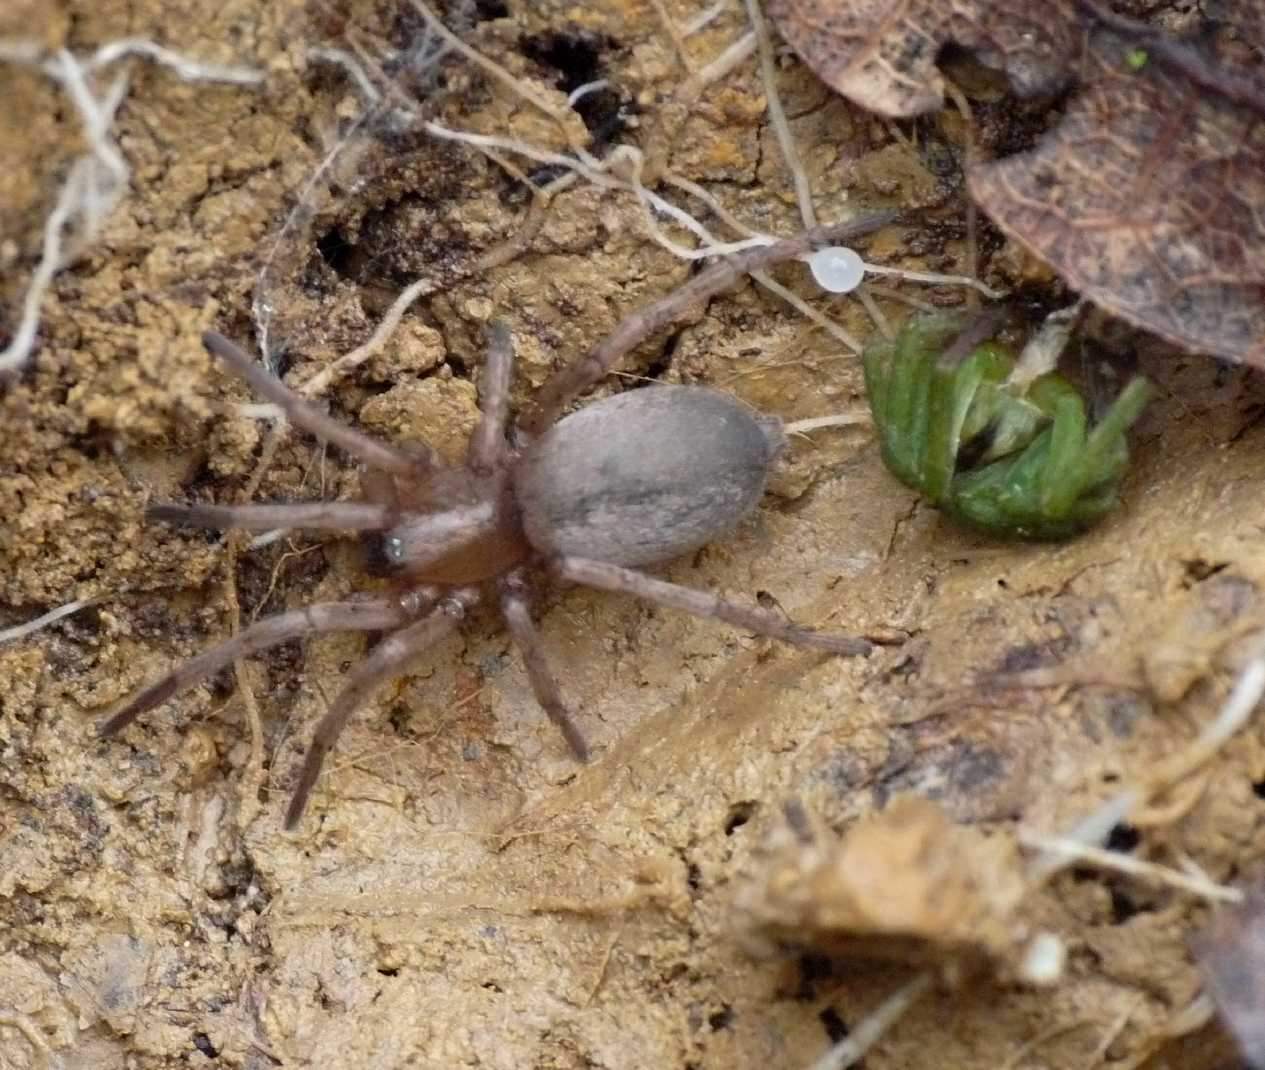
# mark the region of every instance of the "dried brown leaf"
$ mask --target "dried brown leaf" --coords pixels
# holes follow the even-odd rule
[[[1257,107],[1244,106],[1198,85],[1178,67],[1139,56],[1124,39],[1101,31],[1086,58],[1086,88],[1071,102],[1063,122],[1035,150],[976,167],[970,177],[971,193],[1004,231],[1047,261],[1077,289],[1119,316],[1189,349],[1265,367],[1265,118]]]
[[[1265,6],[1258,0],[1211,0],[1208,10],[1209,17],[1214,21],[1229,27],[1241,35],[1244,40],[1260,52],[1265,49]]]
[[[767,0],[768,15],[800,56],[826,83],[861,106],[892,117],[907,117],[938,109],[943,103],[943,79],[935,65],[942,46],[951,41],[974,53],[983,62],[1006,71],[1019,94],[1032,95],[1057,89],[1066,78],[1069,58],[1074,55],[1081,38],[1070,0]]]

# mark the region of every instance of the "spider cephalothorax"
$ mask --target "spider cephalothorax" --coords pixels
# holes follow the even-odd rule
[[[363,501],[230,506],[154,505],[149,515],[170,522],[258,531],[286,527],[363,532],[380,541],[381,554],[396,582],[392,595],[318,604],[265,619],[181,666],[127,701],[101,728],[106,735],[235,659],[298,637],[335,630],[390,632],[347,676],[346,684],[318,725],[286,815],[288,828],[299,821],[329,750],[354,710],[424,649],[452,631],[480,598],[493,597],[524,662],[535,696],[580,760],[589,758],[584,737],[568,713],[532,625],[526,571],[536,567],[561,580],[642,597],[696,615],[713,617],[766,636],[845,655],[865,654],[871,646],[864,639],[814,632],[776,614],[660,580],[635,570],[680,556],[728,533],[757,503],[781,439],[780,423],[719,392],[698,387],[650,386],[604,399],[559,419],[566,405],[642,338],[746,272],[875,227],[885,219],[875,216],[755,249],[715,265],[670,295],[623,321],[592,353],[554,375],[507,437],[512,348],[508,330],[494,323],[489,329],[488,360],[481,386],[481,415],[462,465],[444,467],[426,447],[406,450],[363,435],[312,406],[221,335],[207,333],[205,346],[298,426],[358,457],[365,464]]]

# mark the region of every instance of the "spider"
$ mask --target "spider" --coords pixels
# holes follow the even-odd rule
[[[1009,382],[1016,361],[1001,345],[986,340],[998,319],[986,315],[964,329],[963,319],[950,313],[917,315],[907,323],[894,342],[880,341],[867,346],[863,357],[869,401],[879,431],[884,462],[895,476],[963,524],[994,534],[1039,539],[1064,539],[1093,525],[1115,505],[1129,455],[1125,435],[1153,395],[1154,389],[1144,377],[1133,377],[1095,425],[1089,426],[1085,401],[1075,387],[1057,373],[1043,374],[1025,387]]]
[[[367,533],[379,542],[395,587],[390,595],[321,603],[266,618],[180,666],[130,698],[100,726],[103,737],[239,658],[290,640],[331,631],[389,632],[354,669],[315,730],[284,819],[292,830],[302,817],[326,756],[354,711],[425,649],[455,630],[471,608],[485,596],[493,597],[524,663],[535,698],[581,762],[590,751],[547,664],[532,619],[527,572],[536,567],[563,581],[631,595],[780,640],[847,656],[869,653],[866,639],[813,631],[775,614],[651,577],[637,569],[679,557],[727,533],[756,506],[782,438],[780,421],[756,413],[730,396],[701,387],[654,385],[608,397],[560,419],[563,409],[641,340],[749,272],[877,228],[892,217],[878,214],[811,231],[721,260],[669,294],[623,320],[591,353],[554,374],[507,435],[512,342],[504,325],[490,325],[479,418],[463,465],[442,466],[427,447],[404,449],[367,436],[316,409],[223,336],[210,331],[202,338],[208,351],[304,430],[360,459],[364,501],[235,505],[152,505],[147,515],[169,523],[259,531],[288,527]]]

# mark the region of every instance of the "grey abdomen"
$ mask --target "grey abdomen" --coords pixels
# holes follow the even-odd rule
[[[527,540],[541,553],[574,555],[630,567],[670,560],[725,535],[755,506],[761,496],[770,462],[781,445],[780,424],[725,394],[699,387],[657,386],[638,389],[596,402],[564,418],[524,451],[513,480]]]

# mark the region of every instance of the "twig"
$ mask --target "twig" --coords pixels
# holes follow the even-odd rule
[[[1080,841],[1064,837],[1049,837],[1021,829],[1018,836],[1019,842],[1025,846],[1047,853],[1064,856],[1065,864],[1084,863],[1142,878],[1195,894],[1214,902],[1238,903],[1243,901],[1243,893],[1238,889],[1216,884],[1203,877],[1188,874],[1163,866],[1135,858],[1123,853],[1092,846]]]
[[[889,996],[854,1027],[849,1036],[833,1046],[820,1058],[810,1066],[807,1070],[846,1070],[861,1060],[887,1032],[931,987],[932,975],[925,972],[917,975]]]
[[[872,424],[873,419],[868,409],[855,412],[833,414],[819,417],[802,419],[785,424],[782,429],[786,435],[803,434],[817,429],[864,425]]]
[[[433,293],[439,288],[439,283],[432,279],[423,278],[417,280],[402,291],[379,322],[370,337],[363,343],[326,366],[302,386],[299,392],[310,399],[321,395],[333,381],[341,378],[372,357],[384,347],[398,327],[405,312],[419,297]]]
[[[550,424],[572,399],[599,379],[618,357],[681,316],[691,307],[729,288],[744,275],[802,255],[819,246],[872,232],[895,218],[893,213],[875,213],[842,223],[818,228],[772,244],[746,250],[724,258],[667,295],[625,318],[588,354],[557,375],[537,395],[530,410],[519,422],[526,434],[538,433]]]
[[[97,602],[97,598],[75,599],[29,621],[0,630],[0,645],[23,638],[41,630]]]
[[[765,91],[767,113],[786,166],[792,177],[797,201],[805,228],[810,229],[816,226],[818,221],[814,207],[810,183],[806,172],[799,158],[796,145],[776,85],[776,70],[771,42],[760,6],[759,0],[745,0],[748,15],[757,44],[762,79]]]
[[[1245,726],[1265,695],[1265,636],[1257,641],[1251,658],[1242,671],[1222,708],[1186,749],[1144,781],[1124,789],[1079,822],[1061,839],[1088,848],[1100,848],[1115,826],[1126,819],[1139,806],[1193,774],[1222,748]],[[1029,870],[1029,879],[1034,884],[1044,881],[1075,860],[1069,851],[1062,848],[1045,852],[1034,861]]]

